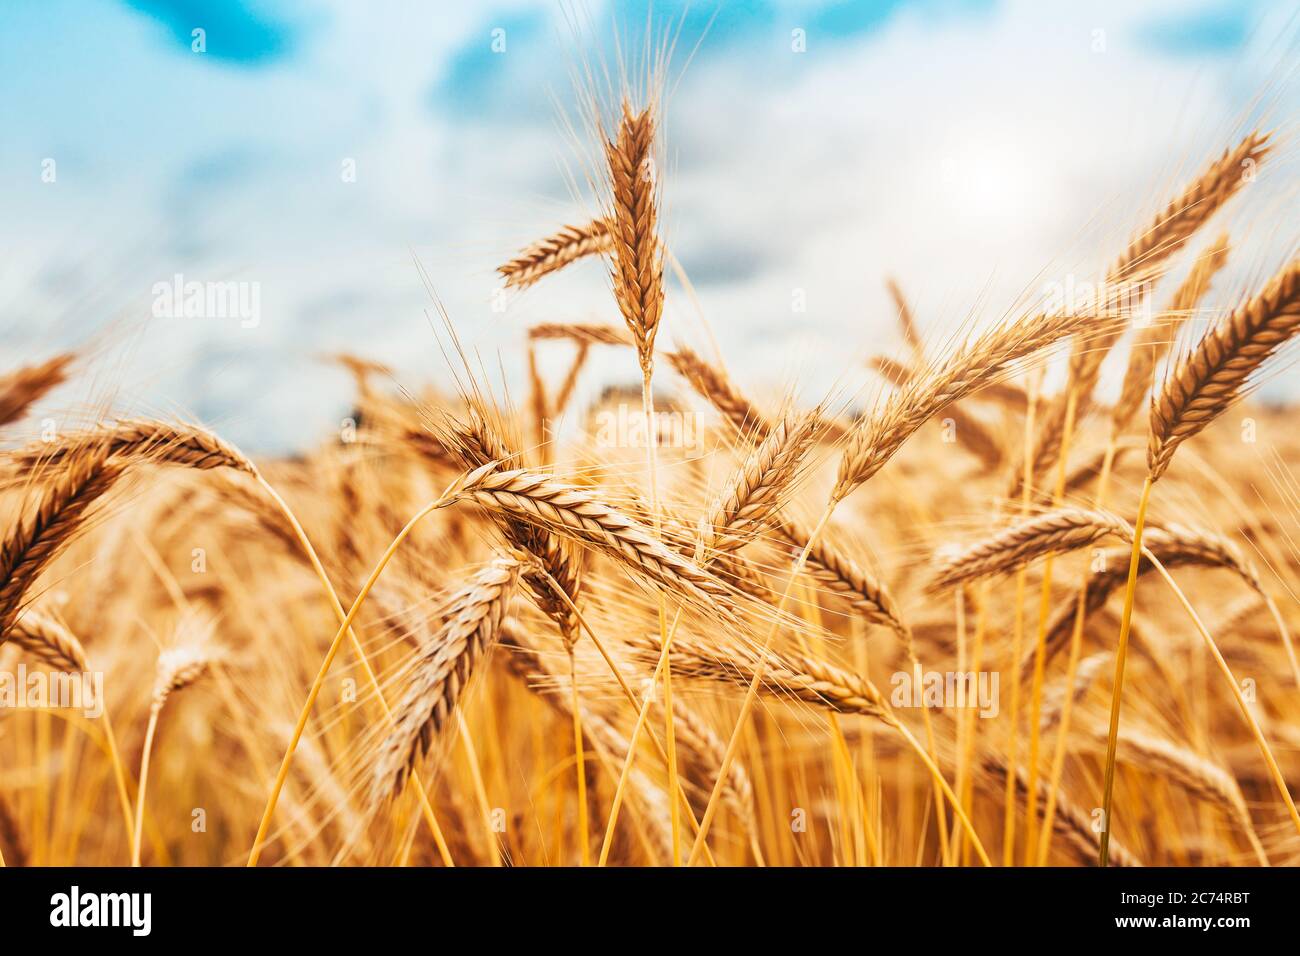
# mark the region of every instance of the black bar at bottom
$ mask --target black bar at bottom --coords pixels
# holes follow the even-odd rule
[[[714,926],[732,946],[746,940],[773,943],[776,933],[812,934],[820,948],[838,937],[861,940],[888,925],[903,936],[921,926],[931,939],[974,932],[1028,940],[1041,930],[1071,942],[1103,936],[1184,939],[1192,933],[1226,942],[1252,931],[1289,932],[1296,912],[1295,875],[1284,869],[1019,870],[805,869],[800,870],[310,869],[104,869],[0,869],[0,925],[6,941],[96,936],[129,944],[136,938],[206,943],[287,940],[331,944],[385,940],[400,932],[417,939],[446,918],[455,929],[499,946],[514,935],[530,943],[574,932],[579,922],[592,942],[652,936],[675,914],[683,928]]]

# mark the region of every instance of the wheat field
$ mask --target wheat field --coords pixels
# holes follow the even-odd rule
[[[0,850],[7,865],[789,866],[1292,865],[1300,855],[1300,671],[1292,638],[1300,619],[1300,445],[1290,408],[1258,402],[1253,386],[1286,368],[1286,345],[1300,324],[1300,261],[1285,247],[1244,291],[1220,281],[1235,246],[1218,221],[1272,170],[1277,138],[1263,129],[1243,135],[1136,220],[1087,308],[1033,307],[986,322],[937,349],[920,331],[902,284],[890,282],[905,350],[859,356],[876,374],[870,393],[800,397],[749,389],[718,354],[659,337],[675,266],[661,225],[660,100],[629,95],[601,124],[594,146],[597,216],[558,228],[499,268],[505,289],[519,294],[569,267],[610,290],[607,322],[538,324],[520,334],[531,374],[518,402],[493,393],[477,360],[452,352],[453,387],[408,389],[359,349],[336,357],[355,379],[355,411],[338,435],[306,437],[301,455],[254,461],[197,422],[38,415],[89,362],[76,352],[11,368],[0,381],[5,526],[0,580]],[[625,368],[628,385],[579,408],[576,386],[595,362]],[[562,379],[545,381],[536,357],[546,349],[571,363]],[[1107,360],[1124,371],[1115,397],[1098,388]],[[1286,210],[1260,211],[1285,229]]]

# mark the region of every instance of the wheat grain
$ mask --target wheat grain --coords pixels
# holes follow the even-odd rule
[[[528,334],[531,340],[569,340],[582,345],[595,346],[599,345],[616,346],[626,346],[634,344],[626,330],[607,325],[572,323],[540,323],[530,328]]]
[[[667,354],[667,360],[674,370],[686,380],[699,395],[709,401],[720,414],[742,435],[753,433],[764,435],[769,431],[771,426],[766,416],[747,400],[734,385],[723,370],[707,362],[691,349],[679,346],[676,350]]]
[[[525,568],[523,576],[536,605],[555,622],[565,643],[571,647],[578,638],[578,622],[573,608],[579,598],[580,564],[577,557],[571,554],[559,537],[539,524],[497,510],[491,512],[508,543],[535,558],[539,566]],[[449,435],[444,444],[463,468],[471,469],[493,467],[501,463],[520,460],[520,456],[510,450],[484,413],[471,407],[469,420],[451,426]],[[554,592],[557,585],[567,595],[567,600]]]
[[[1126,282],[1150,274],[1162,262],[1183,246],[1207,220],[1246,184],[1252,181],[1258,166],[1270,151],[1270,134],[1252,131],[1236,146],[1227,150],[1207,167],[1198,178],[1166,206],[1147,229],[1135,237],[1110,269],[1109,278],[1112,282]]]
[[[207,674],[214,658],[211,648],[203,640],[186,640],[165,649],[158,657],[150,707],[159,712],[173,695],[193,685]]]
[[[798,700],[840,713],[857,714],[884,720],[886,715],[885,703],[878,690],[869,681],[816,657],[794,653],[764,652],[756,648],[733,646],[715,650],[680,634],[673,642],[670,653],[674,672],[691,678],[746,687],[761,669],[760,689],[770,695],[788,700]],[[656,664],[661,649],[655,637],[631,640],[633,656],[652,667]]]

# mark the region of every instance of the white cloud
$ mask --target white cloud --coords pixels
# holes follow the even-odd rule
[[[778,387],[796,375],[815,387],[858,378],[864,355],[898,347],[881,277],[896,274],[937,343],[970,317],[995,318],[1063,271],[1093,275],[1201,162],[1241,133],[1262,90],[1273,122],[1295,118],[1296,91],[1283,72],[1289,46],[1262,34],[1248,52],[1215,59],[1158,56],[1134,39],[1144,21],[1186,9],[1182,3],[1061,5],[1019,0],[984,13],[939,18],[903,11],[876,33],[842,41],[811,35],[807,54],[789,54],[785,24],[694,60],[669,107],[668,239],[697,283],[708,318],[735,375],[751,388]],[[348,399],[340,377],[314,361],[319,352],[347,346],[398,366],[410,386],[446,375],[427,314],[433,311],[410,255],[418,255],[465,343],[516,376],[522,368],[521,330],[531,321],[579,318],[617,321],[601,269],[589,263],[519,298],[505,317],[489,310],[494,266],[520,242],[582,212],[557,169],[575,158],[553,115],[501,118],[469,101],[458,110],[430,109],[430,90],[455,53],[521,4],[482,10],[442,5],[436,18],[417,6],[336,2],[326,5],[299,60],[254,72],[215,71],[170,55],[130,68],[113,49],[91,50],[89,72],[116,80],[127,114],[154,108],[150,88],[169,83],[156,102],[191,113],[157,116],[153,138],[133,149],[105,129],[79,184],[72,166],[57,202],[31,186],[17,198],[20,219],[0,224],[14,255],[0,298],[29,322],[9,333],[27,349],[79,338],[114,310],[144,316],[150,284],[180,269],[262,282],[267,318],[257,330],[149,324],[135,341],[135,363],[119,372],[127,398],[206,411],[249,445],[278,446],[332,429]],[[1235,220],[1246,242],[1233,281],[1241,287],[1279,243],[1295,243],[1259,205],[1265,189],[1293,200],[1293,156],[1286,152]],[[569,70],[582,52],[546,33],[547,55],[525,61],[562,100],[570,95]],[[238,148],[249,151],[251,168],[222,182],[193,183],[195,166]],[[692,306],[673,295],[665,337],[704,342]],[[631,358],[610,353],[588,386],[633,377]],[[357,183],[340,182],[339,163],[356,159]],[[807,295],[807,313],[790,311],[795,289]],[[1105,51],[1094,51],[1095,29],[1105,30]],[[36,282],[63,269],[69,281]]]

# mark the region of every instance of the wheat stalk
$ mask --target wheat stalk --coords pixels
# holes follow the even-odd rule
[[[1085,694],[1111,658],[1109,652],[1102,651],[1091,655],[1078,663],[1071,679],[1063,678],[1045,688],[1042,707],[1039,716],[1040,729],[1045,732],[1057,726],[1061,721],[1067,698],[1073,703],[1077,703]],[[1032,659],[1032,654],[1021,672],[1026,670]]]
[[[555,233],[540,240],[525,248],[513,259],[499,267],[497,271],[504,279],[506,288],[525,289],[545,277],[584,257],[612,252],[614,245],[608,222],[604,219],[596,219],[584,225],[566,225]]]
[[[736,559],[735,551],[769,524],[779,504],[780,495],[794,479],[803,458],[815,440],[819,427],[818,416],[814,414],[781,420],[740,467],[711,510],[710,517],[703,520],[691,554],[704,569],[716,558]],[[666,606],[660,602],[660,649],[651,681],[663,679],[665,691],[662,709],[668,745],[670,788],[677,789],[675,755],[677,705],[673,703],[670,687],[671,664],[670,651],[680,623],[680,612],[669,629],[666,620]],[[624,786],[631,770],[635,746],[644,727],[652,700],[648,694],[642,705],[630,739],[628,753],[610,811],[600,857],[601,866],[607,860]],[[738,771],[734,757],[723,747],[719,754],[719,769],[714,790],[721,798],[723,785]],[[674,866],[681,862],[677,849],[680,824],[673,806]],[[753,845],[756,859],[762,859],[756,841]],[[662,533],[662,523],[656,510],[656,526]],[[717,806],[712,796],[709,803]]]
[[[611,187],[610,239],[613,247],[612,281],[616,301],[635,343],[644,375],[648,377],[663,306],[663,258],[657,231],[658,201],[652,154],[656,124],[652,105],[635,114],[625,101],[616,136],[605,144]]]
[[[1250,376],[1295,334],[1300,325],[1300,259],[1283,268],[1261,292],[1215,324],[1170,372],[1152,403],[1147,465],[1153,481],[1162,476],[1180,444],[1202,430],[1231,406],[1248,386]]]
[[[877,719],[900,735],[929,771],[942,798],[946,798],[985,865],[991,864],[966,813],[939,771],[937,762],[888,707],[880,693],[870,681],[814,656],[794,653],[777,654],[766,647],[728,646],[723,654],[689,639],[681,639],[671,647],[670,655],[685,676],[746,687],[748,696],[760,691],[787,700],[799,700],[837,713],[854,714]],[[645,663],[658,660],[662,649],[651,639],[632,639],[633,654]],[[725,788],[725,780],[734,759],[734,734],[724,753],[721,774],[710,798],[711,807]],[[712,815],[707,807],[696,843],[702,842]]]
[[[40,363],[24,367],[0,376],[0,426],[8,425],[22,417],[31,405],[66,380],[68,370],[76,356],[71,353],[63,353]]]
[[[11,866],[27,866],[29,861],[28,851],[17,816],[4,792],[0,792],[0,868]]]
[[[499,471],[491,464],[472,473],[461,482],[449,500],[470,500],[489,510],[531,523],[594,549],[653,582],[714,609],[731,598],[730,592],[717,578],[661,543],[649,529],[599,500],[594,493],[561,482],[539,472],[522,469]]]
[[[697,714],[679,701],[675,703],[676,739],[686,752],[684,775],[697,787],[707,792],[723,762],[725,743],[713,729]],[[734,760],[728,771],[723,796],[748,833],[754,834],[757,828],[752,781],[744,765]]]
[[[579,635],[578,623],[572,607],[577,602],[580,584],[580,566],[576,557],[569,554],[562,540],[540,524],[519,518],[501,510],[492,510],[491,514],[510,546],[534,556],[542,571],[532,567],[525,568],[523,576],[536,605],[555,622],[566,645],[572,647]],[[504,440],[481,411],[471,408],[468,421],[451,425],[444,445],[462,468],[470,469],[492,467],[499,463],[519,460],[520,456],[509,450]],[[555,593],[552,580],[567,594],[567,602]]]
[[[706,554],[737,551],[748,542],[762,535],[779,520],[778,511],[789,488],[795,481],[806,456],[818,437],[820,419],[815,413],[783,416],[748,456],[712,506],[709,517],[702,522],[696,545],[696,561],[702,561]]]
[[[208,430],[196,425],[129,418],[93,429],[62,435],[50,442],[37,443],[11,453],[9,461],[24,468],[61,466],[78,455],[101,453],[108,456],[124,456],[140,462],[178,465],[200,470],[227,468],[256,475],[256,467],[241,452]]]
[[[85,672],[89,669],[84,648],[69,628],[56,618],[33,610],[27,610],[18,617],[9,633],[8,642],[54,668],[67,672]]]
[[[880,410],[852,429],[840,465],[831,499],[841,501],[876,473],[925,422],[953,403],[979,390],[985,381],[1005,375],[1016,363],[1074,333],[1095,320],[1090,316],[1070,315],[1043,315],[997,326],[967,342],[928,376],[915,378],[894,393]]]
[[[901,636],[909,633],[897,603],[884,582],[857,563],[847,554],[821,536],[810,548],[805,565],[808,572],[819,585],[847,600],[852,608],[870,622],[885,625]],[[793,519],[782,516],[776,528],[784,539],[797,548],[804,548],[808,545],[810,532]]]
[[[1253,825],[1243,797],[1235,779],[1219,765],[1192,751],[1142,730],[1127,728],[1120,732],[1120,741],[1127,754],[1125,761],[1145,772],[1171,779],[1188,792],[1226,811],[1235,821],[1253,834]],[[1093,723],[1083,728],[1092,740],[1105,742],[1108,730],[1103,724]]]
[[[503,629],[500,643],[511,651],[505,655],[507,668],[530,690],[537,691],[534,675],[526,664],[526,659],[540,670],[542,678],[555,686],[556,693],[538,694],[567,724],[574,721],[571,701],[572,695],[561,692],[568,679],[547,667],[540,653],[519,632]],[[629,775],[628,784],[640,797],[640,825],[649,827],[645,834],[647,843],[653,843],[652,860],[670,860],[673,854],[670,822],[671,811],[666,804],[667,795],[643,772],[634,769]],[[606,718],[589,707],[582,707],[576,719],[584,737],[591,745],[609,776],[618,780],[612,761],[625,759],[630,750],[629,742]]]
[[[1068,507],[1019,521],[992,537],[940,557],[930,585],[932,590],[939,591],[986,576],[1006,573],[1046,555],[1085,547],[1109,535],[1131,538],[1131,529],[1121,520],[1104,512]]]
[[[419,758],[428,751],[435,736],[445,727],[464,689],[480,663],[497,640],[521,566],[517,560],[500,554],[474,576],[451,600],[441,629],[415,664],[410,685],[395,708],[395,730],[382,742],[375,764],[371,794],[374,804],[400,793]]]
[[[584,343],[579,343],[575,354],[569,368],[556,393],[553,412],[556,417],[560,417],[567,408],[576,389],[579,378],[589,356],[590,346]]]
[[[1167,567],[1205,567],[1229,569],[1257,593],[1267,599],[1258,571],[1232,541],[1210,532],[1172,524],[1162,528],[1151,528],[1144,532],[1143,547],[1151,552]],[[1100,569],[1092,573],[1079,591],[1083,599],[1082,612],[1077,599],[1068,600],[1057,609],[1046,629],[1045,645],[1048,661],[1068,644],[1075,622],[1076,613],[1081,613],[1083,621],[1102,608],[1113,594],[1126,584],[1128,570],[1124,560],[1130,549],[1107,549],[1099,557]],[[1154,569],[1153,565],[1144,559],[1138,570],[1139,577]],[[1021,667],[1029,666],[1027,657]]]
[[[1073,853],[1080,863],[1091,863],[1095,861],[1099,842],[1098,834],[1092,829],[1092,818],[1058,790],[1055,797],[1055,813],[1052,819],[1052,830]],[[978,783],[991,793],[1001,793],[1002,781],[1008,777],[1008,765],[1004,756],[987,750],[980,761],[984,773],[976,775]],[[1119,867],[1133,867],[1142,865],[1135,856],[1118,841],[1110,840],[1110,858]],[[1013,775],[1015,795],[1021,805],[1028,805],[1029,781],[1023,769],[1018,767]],[[1049,795],[1049,786],[1040,780],[1036,800],[1042,803]]]
[[[215,656],[209,643],[211,627],[190,617],[177,628],[185,635],[160,653],[156,663],[149,716],[142,752],[131,851],[131,866],[140,867],[144,815],[151,756],[158,722],[165,705],[173,695],[191,686],[207,674]]]
[[[123,472],[123,466],[109,461],[104,449],[86,451],[71,458],[66,468],[48,483],[31,513],[8,532],[0,546],[0,645],[6,640],[27,591],[45,568],[71,540],[85,522],[90,509],[115,483]]]
[[[1169,321],[1151,324],[1137,333],[1132,346],[1120,394],[1111,410],[1111,432],[1117,436],[1135,417],[1151,387],[1156,364],[1171,346],[1182,323],[1192,314],[1207,291],[1213,278],[1226,262],[1229,250],[1227,233],[1221,235],[1209,249],[1197,259],[1188,275],[1173,296],[1168,312]]]
[[[885,283],[887,291],[895,307],[904,339],[914,356],[920,357],[924,351],[924,345],[911,308],[897,281],[891,277],[886,277]]]

